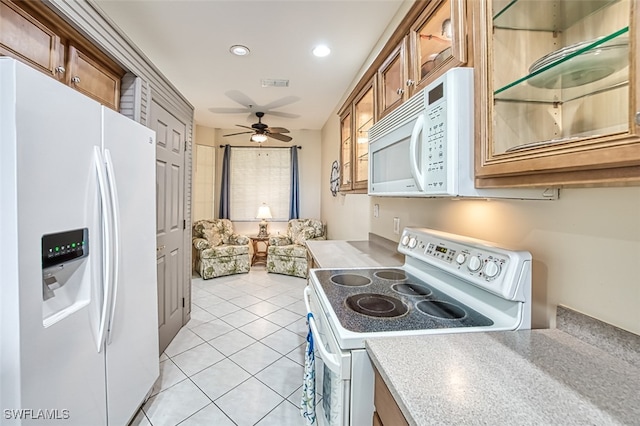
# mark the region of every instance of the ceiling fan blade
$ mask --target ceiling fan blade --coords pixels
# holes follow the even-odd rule
[[[273,101],[262,107],[266,110],[274,109],[282,107],[296,102],[300,100],[300,98],[295,96],[287,96],[277,100]]]
[[[252,127],[241,125],[236,124],[237,127],[240,127],[252,130],[256,130]]]
[[[270,137],[284,142],[288,142],[292,140],[292,139],[290,136],[284,135],[277,133],[266,133],[268,137]]]
[[[244,134],[254,133],[252,132],[238,132],[240,133],[235,133],[223,135],[223,137],[232,136]]]
[[[266,114],[270,116],[295,119],[300,117],[300,115],[296,114],[289,113],[276,111],[268,111]]]
[[[247,108],[249,108],[254,105],[256,105],[253,100],[243,93],[237,90],[232,90],[225,92],[225,95],[230,98],[230,99]]]
[[[245,113],[247,109],[245,108],[210,108],[207,110],[213,113],[226,114],[232,114]]]
[[[268,130],[271,133],[289,133],[290,131],[288,129],[280,127],[269,127]]]

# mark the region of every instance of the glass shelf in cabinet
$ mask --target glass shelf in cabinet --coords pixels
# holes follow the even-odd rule
[[[563,31],[587,16],[601,9],[616,3],[621,0],[543,0],[494,0],[493,25],[498,28],[509,29],[543,31]]]
[[[629,78],[629,47],[627,35],[629,28],[626,27],[607,36],[585,44],[565,55],[559,55],[560,59],[545,64],[527,75],[494,91],[494,99],[500,101],[538,102],[547,103],[561,103],[622,86],[627,85]]]
[[[370,118],[363,122],[358,128],[358,132],[366,132],[373,124],[373,117],[370,117]]]

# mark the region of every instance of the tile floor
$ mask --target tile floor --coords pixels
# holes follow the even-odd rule
[[[149,399],[131,422],[135,426],[194,426],[198,425],[225,426],[229,425],[294,426],[303,424],[298,407],[300,402],[307,328],[305,319],[306,309],[302,298],[306,279],[267,273],[264,267],[253,266],[250,273],[205,280],[195,276],[192,282],[192,310],[190,322],[182,329],[160,357],[160,376]]]

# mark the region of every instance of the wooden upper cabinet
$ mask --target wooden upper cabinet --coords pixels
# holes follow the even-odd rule
[[[341,158],[340,173],[340,191],[348,191],[352,190],[352,143],[352,117],[351,108],[350,108],[342,114],[340,119],[341,133],[341,143],[340,154]]]
[[[408,94],[406,83],[408,78],[407,71],[407,59],[406,55],[407,47],[407,37],[405,37],[387,57],[377,71],[378,87],[378,104],[379,116],[383,117],[397,107],[407,98]]]
[[[120,97],[120,83],[124,70],[42,3],[34,1],[22,1],[0,0],[0,54],[13,57],[49,75],[70,86],[110,108],[118,110]]]
[[[122,74],[115,69],[111,69],[105,65],[99,62],[91,56],[72,44],[70,44],[68,50],[69,54],[67,78],[67,84],[73,87],[77,90],[97,100],[102,104],[115,110],[119,110],[119,101],[120,85]]]
[[[481,187],[520,186],[572,186],[626,184],[640,181],[640,85],[638,80],[640,49],[640,8],[633,0],[547,1],[511,0],[482,0],[473,2],[477,19],[474,37],[476,77],[476,184]]]
[[[341,137],[341,146],[340,150],[341,160],[340,192],[366,192],[368,188],[369,156],[369,130],[376,120],[375,85],[373,77],[357,94],[354,99],[342,108],[340,115]]]
[[[353,149],[353,189],[368,189],[368,184],[369,138],[368,132],[375,121],[375,114],[374,95],[373,80],[359,95],[354,102],[353,111],[354,116]]]
[[[435,0],[428,2],[418,1],[409,12],[407,19],[399,29],[404,33],[394,34],[391,40],[396,40],[398,36],[402,37],[388,54],[380,60],[381,64],[377,70],[377,96],[378,118],[382,118],[414,94],[421,90],[447,70],[459,66],[468,65],[468,49],[467,36],[469,25],[467,14],[467,0]]]
[[[64,79],[64,48],[61,43],[61,39],[59,35],[13,3],[4,0],[0,0],[0,54],[20,60],[41,71],[61,79]]]
[[[466,4],[465,0],[441,0],[430,3],[412,26],[410,31],[409,78],[406,84],[409,90],[409,96],[421,90],[436,77],[441,75],[448,69],[464,65],[467,61],[467,33]]]

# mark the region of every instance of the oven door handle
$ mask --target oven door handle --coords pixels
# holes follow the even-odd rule
[[[318,331],[315,319],[311,310],[309,301],[310,291],[311,291],[308,285],[304,290],[304,299],[306,307],[308,313],[312,313],[312,315],[307,317],[308,321],[314,341],[314,347],[317,348],[320,353],[320,357],[328,368],[333,372],[339,376],[341,376],[341,367],[338,356],[329,352],[320,337],[320,333]]]

